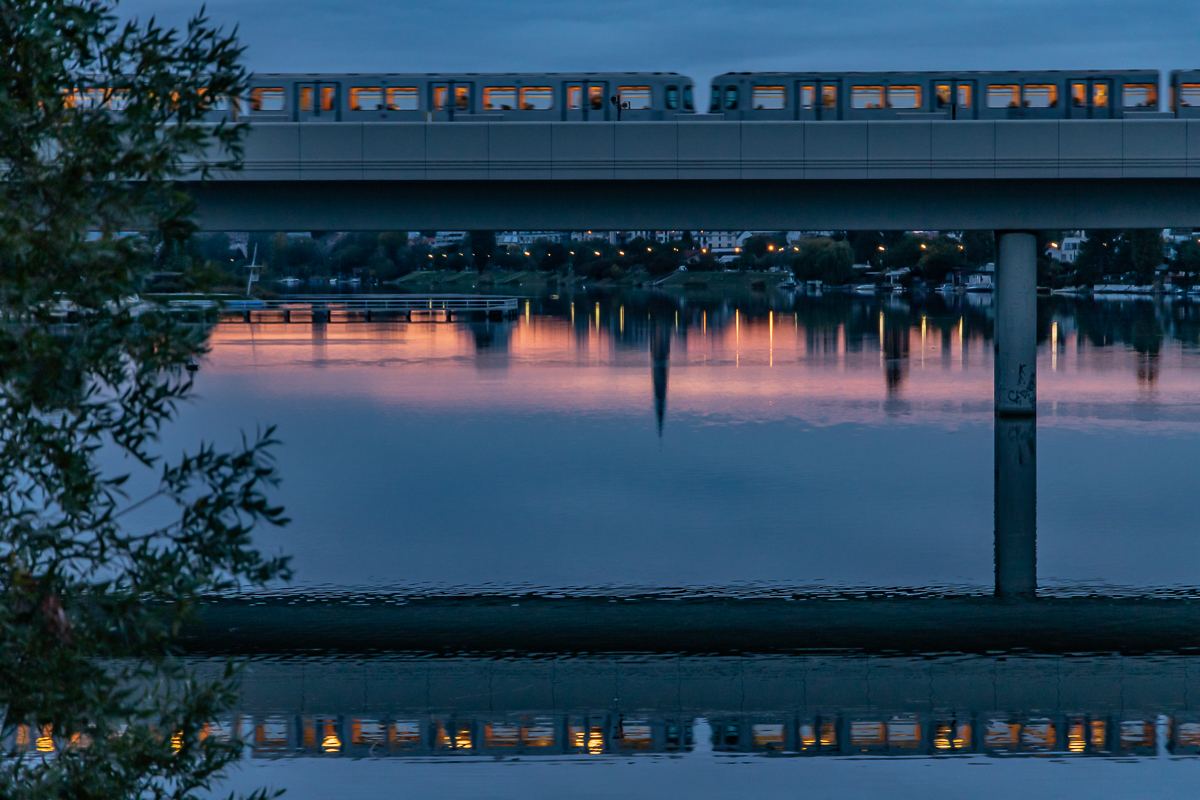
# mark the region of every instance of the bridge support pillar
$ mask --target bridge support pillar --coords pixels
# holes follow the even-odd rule
[[[995,296],[996,308],[994,376],[995,410],[998,415],[1035,415],[1036,410],[1036,237],[1031,231],[996,231],[997,262]]]
[[[995,597],[1009,599],[1034,598],[1037,589],[1036,544],[1036,419],[1032,417],[997,416],[995,420],[994,459],[995,466],[994,499]]]

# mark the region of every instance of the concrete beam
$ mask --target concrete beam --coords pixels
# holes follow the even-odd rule
[[[1200,226],[1200,179],[1173,177],[1075,178],[879,178],[863,177],[732,180],[709,178],[687,180],[655,178],[547,180],[457,179],[421,180],[224,180],[194,186],[200,224],[208,230],[383,230],[391,229],[576,230],[664,229],[695,230],[781,229],[1006,230]],[[699,159],[688,169],[716,173],[728,162],[714,160],[711,169],[698,167]],[[592,175],[592,166],[579,161],[573,175]],[[467,164],[446,174],[468,174],[473,167]],[[843,170],[830,157],[828,172]]]

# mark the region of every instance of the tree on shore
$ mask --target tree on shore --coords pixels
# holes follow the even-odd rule
[[[192,798],[208,791],[240,753],[241,743],[211,725],[236,699],[235,672],[213,681],[194,673],[177,655],[176,634],[208,594],[288,576],[287,559],[265,557],[250,545],[255,528],[287,522],[267,494],[277,480],[271,456],[274,434],[267,428],[228,452],[207,443],[169,463],[156,456],[154,443],[193,389],[188,366],[205,354],[204,334],[161,309],[132,301],[143,275],[192,239],[191,199],[176,181],[202,179],[214,168],[237,168],[244,127],[200,124],[219,101],[244,94],[247,81],[237,40],[197,16],[181,31],[117,20],[111,0],[9,0],[1,6],[0,160],[6,171],[0,186],[0,391],[0,796],[10,800],[61,798]],[[128,496],[136,482],[111,467],[117,461],[156,485],[146,496]],[[131,230],[151,231],[147,238],[122,235]]]

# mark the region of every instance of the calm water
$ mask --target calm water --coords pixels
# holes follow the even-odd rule
[[[298,584],[448,589],[627,587],[991,587],[993,559],[992,311],[988,295],[949,304],[848,298],[692,303],[666,297],[579,296],[530,300],[515,322],[462,324],[218,325],[197,383],[201,396],[169,436],[167,453],[205,436],[231,442],[239,429],[276,422],[283,442],[281,499],[295,523],[262,543],[294,554]],[[1200,586],[1200,507],[1194,485],[1200,472],[1200,312],[1181,302],[1042,302],[1037,439],[1038,575],[1043,589]]]
[[[682,297],[639,293],[530,297],[517,319],[500,323],[220,324],[197,380],[201,395],[163,444],[171,453],[203,436],[230,444],[240,428],[278,423],[283,501],[294,523],[260,543],[294,554],[299,598],[367,593],[399,604],[378,625],[401,625],[406,597],[513,596],[514,614],[524,598],[806,598],[822,620],[840,596],[881,598],[851,621],[868,636],[853,647],[763,654],[566,653],[548,643],[543,654],[396,652],[321,652],[321,636],[342,623],[279,621],[276,633],[295,630],[307,651],[254,659],[240,716],[224,721],[252,738],[255,753],[230,786],[281,785],[296,797],[393,796],[399,787],[433,796],[729,796],[813,790],[843,796],[925,796],[938,788],[997,798],[1023,793],[1188,796],[1200,772],[1200,660],[1188,601],[1200,588],[1200,448],[1200,308],[1185,302],[1041,300],[1036,461],[1038,603],[1072,603],[1032,636],[1044,644],[1013,653],[949,644],[912,653],[885,652],[897,627],[960,633],[961,618],[936,604],[954,597],[985,604],[995,582],[992,298]],[[1027,630],[1025,617],[987,622],[982,631]],[[1130,613],[1107,628],[1103,605],[1119,599]],[[1139,651],[1122,634],[1149,630],[1153,654]],[[1080,629],[1099,642],[1088,655],[1070,650]],[[911,614],[887,594],[931,602]],[[538,650],[536,627],[519,649]]]

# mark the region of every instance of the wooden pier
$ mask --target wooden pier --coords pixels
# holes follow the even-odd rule
[[[294,295],[284,298],[265,300],[259,299],[219,300],[199,299],[169,301],[172,309],[216,314],[220,321],[303,323],[367,322],[380,321],[435,322],[482,320],[500,321],[515,317],[518,313],[518,299],[514,297],[450,294],[432,295]]]

